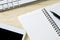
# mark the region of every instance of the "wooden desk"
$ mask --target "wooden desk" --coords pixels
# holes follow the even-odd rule
[[[32,11],[40,8],[46,6],[59,2],[60,2],[60,0],[48,0],[46,1],[42,1],[37,3],[24,6],[22,6],[22,7],[11,10],[3,12],[0,13],[0,22],[5,23],[10,25],[15,26],[19,28],[22,28],[23,29],[22,25],[18,20],[17,16],[27,13],[27,12],[31,12]],[[29,38],[30,37],[26,36],[25,40],[29,40]]]

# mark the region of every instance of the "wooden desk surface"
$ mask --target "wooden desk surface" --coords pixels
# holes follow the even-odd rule
[[[0,12],[0,22],[5,23],[10,25],[15,26],[19,28],[22,28],[23,29],[22,25],[18,20],[17,16],[24,14],[28,12],[31,12],[32,11],[43,7],[46,6],[56,3],[60,2],[60,0],[46,0],[48,1],[43,1],[35,3],[36,4],[33,3],[29,5],[23,6],[22,7],[11,10],[3,12]],[[29,40],[29,36],[28,38],[27,34],[25,40]]]

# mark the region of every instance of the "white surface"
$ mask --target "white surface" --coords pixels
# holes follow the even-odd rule
[[[58,26],[60,29],[60,20],[53,15],[50,11],[52,11],[59,15],[60,17],[60,3],[58,3],[52,6],[46,7],[46,9],[49,13],[50,15]]]
[[[13,2],[13,5],[14,7],[19,5],[18,2]]]
[[[35,1],[38,1],[36,0],[21,0],[20,4],[23,4]]]
[[[12,2],[14,0],[8,0],[8,2]]]
[[[3,10],[4,9],[8,8],[8,4],[4,4],[3,6]]]
[[[2,8],[4,9],[0,8],[0,11],[1,9],[4,10],[6,8],[10,9],[8,8],[12,7],[13,8],[17,6],[23,5],[23,4],[35,1],[37,0],[2,0],[4,1],[0,1],[0,7],[3,3],[5,5],[2,5],[6,7],[4,7]],[[8,5],[6,5],[6,4],[7,4]]]
[[[26,35],[25,31],[21,29],[8,25],[1,23],[0,24],[0,28],[2,28],[8,30],[15,32],[22,34],[23,34],[23,36],[22,40],[24,40],[25,35]]]
[[[3,9],[2,5],[0,5],[0,10]]]
[[[30,40],[60,40],[60,37],[57,34],[50,23],[49,22],[41,10],[43,9],[39,9],[31,12],[18,17],[19,21],[23,24],[23,26],[26,30],[30,38]],[[60,5],[60,4],[57,4]],[[57,6],[57,5],[56,6]],[[60,7],[60,6],[59,6]],[[50,8],[50,7],[49,8]],[[60,9],[60,8],[59,8]],[[59,11],[60,11],[60,10]],[[60,20],[59,20],[60,21]],[[60,22],[59,23],[60,23]]]
[[[13,4],[12,3],[8,3],[8,8],[13,7]]]
[[[2,0],[1,2],[0,0],[0,4],[8,3],[7,2],[7,0]]]
[[[36,1],[38,0],[2,0],[4,1],[0,1],[0,5],[1,4],[12,2],[16,2],[21,1],[18,3],[23,4],[31,2]]]

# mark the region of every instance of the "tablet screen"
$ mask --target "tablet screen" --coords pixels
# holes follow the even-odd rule
[[[1,28],[0,29],[0,40],[22,40],[23,36],[23,34],[18,33],[11,31]]]

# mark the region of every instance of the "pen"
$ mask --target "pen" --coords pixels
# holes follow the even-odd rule
[[[57,32],[58,36],[60,36],[60,28],[59,27],[55,22],[46,9],[45,8],[41,10],[43,11],[43,12],[46,17],[51,24],[55,31]],[[54,13],[53,11],[54,15],[57,15]],[[51,10],[51,12],[52,12],[52,11]]]
[[[60,20],[60,16],[54,12],[52,11],[49,12],[53,13],[54,16]]]

